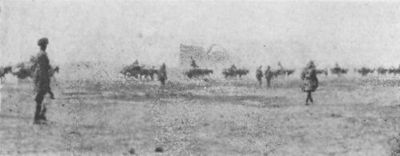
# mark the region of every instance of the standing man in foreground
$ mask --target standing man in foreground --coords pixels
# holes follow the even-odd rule
[[[47,38],[40,38],[37,43],[40,48],[40,52],[37,55],[33,60],[34,63],[33,68],[34,90],[36,94],[35,100],[36,102],[36,109],[34,117],[34,124],[46,124],[47,119],[45,115],[46,111],[46,106],[42,104],[45,94],[51,91],[50,86],[50,77],[49,73],[50,67],[51,67],[49,62],[50,62],[46,52],[46,49],[49,42]]]
[[[313,61],[310,61],[307,65],[306,67],[301,74],[301,78],[303,81],[303,83],[302,90],[307,93],[306,104],[307,105],[309,105],[309,100],[312,104],[313,103],[312,92],[316,91],[316,90],[318,87],[318,81],[316,72],[316,68]]]

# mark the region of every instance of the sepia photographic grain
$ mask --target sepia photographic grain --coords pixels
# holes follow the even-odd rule
[[[380,0],[365,1],[307,0],[266,1],[260,0],[36,0],[0,0],[0,155],[163,155],[180,156],[195,155],[226,156],[243,155],[266,156],[400,156],[400,2]]]

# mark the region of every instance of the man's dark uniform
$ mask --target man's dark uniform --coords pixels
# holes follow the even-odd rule
[[[309,100],[312,104],[313,103],[312,92],[316,91],[316,90],[318,87],[319,83],[316,72],[316,68],[313,61],[310,61],[307,66],[303,71],[301,74],[301,78],[303,81],[302,91],[307,92],[306,105],[308,105]]]
[[[162,85],[165,85],[165,80],[166,82],[167,78],[166,66],[164,62],[160,68],[159,73],[159,74],[158,78]]]
[[[43,38],[38,41],[38,44],[41,48],[40,52],[37,55],[34,60],[33,72],[34,86],[34,90],[36,94],[36,99],[35,97],[36,105],[36,109],[34,119],[34,123],[37,124],[41,122],[46,121],[46,115],[45,117],[46,110],[46,106],[42,104],[44,97],[45,94],[51,91],[50,88],[50,74],[49,76],[50,65],[48,57],[46,52],[45,51],[46,47],[48,43],[48,39],[47,38]]]
[[[256,77],[258,81],[260,86],[262,85],[262,79],[263,75],[262,70],[262,66],[261,66],[257,69],[256,73]]]
[[[270,66],[268,66],[266,72],[265,70],[265,75],[264,73],[267,82],[267,86],[270,87],[271,85],[271,80],[273,76],[273,72],[271,70]]]

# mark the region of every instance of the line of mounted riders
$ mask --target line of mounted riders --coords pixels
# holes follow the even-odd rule
[[[400,66],[397,68],[393,67],[389,68],[385,68],[381,67],[374,69],[367,68],[363,67],[363,68],[357,70],[360,74],[364,76],[370,74],[374,73],[375,71],[379,74],[382,75],[391,74],[395,75],[400,74]]]
[[[167,79],[166,67],[164,63],[158,70],[154,66],[150,68],[138,64],[140,63],[136,60],[133,64],[125,67],[120,71],[126,78],[131,77],[142,80],[154,80],[156,75],[160,83],[164,84]],[[31,61],[19,63],[14,66],[6,66],[0,67],[0,76],[1,82],[3,82],[4,76],[9,73],[15,76],[20,79],[32,78],[33,74],[33,64],[32,59]],[[382,75],[392,74],[395,75],[400,74],[400,64],[397,68],[393,67],[389,68],[385,68],[381,67],[373,69],[372,68],[364,67],[358,69],[354,69],[354,72],[358,73],[363,76],[370,74],[376,73]],[[191,58],[191,67],[193,67],[184,73],[189,79],[196,78],[201,78],[213,74],[213,70],[209,69],[203,69],[198,66],[193,58]],[[234,64],[229,68],[227,68],[222,71],[223,76],[226,78],[240,78],[247,75],[250,71],[248,69],[238,68]],[[296,71],[293,69],[287,69],[283,68],[281,64],[277,63],[280,69],[274,70],[268,69],[271,76],[271,78],[281,76],[288,76],[292,75]],[[343,68],[336,64],[335,67],[330,69],[331,74],[338,75],[338,76],[342,75],[347,74],[349,70]],[[53,76],[54,74],[59,72],[60,68],[56,66],[51,68],[49,71],[50,76]],[[317,74],[328,76],[328,69],[316,69]],[[255,74],[260,75],[259,72]]]
[[[211,74],[213,74],[213,70],[208,69],[204,69],[200,68],[199,67],[196,63],[196,62],[192,57],[191,60],[191,66],[192,68],[184,73],[188,78],[198,78],[210,75]],[[240,78],[243,76],[247,75],[249,72],[249,70],[247,69],[241,68],[237,68],[234,64],[229,68],[223,69],[222,73],[225,78]],[[276,77],[282,75],[288,76],[294,73],[295,70],[281,68],[281,69],[274,71],[272,71],[274,77]]]
[[[160,81],[165,81],[166,77],[165,64],[158,71],[154,66],[150,68],[139,64],[137,60],[132,64],[123,68],[121,72],[126,78],[133,77],[140,80],[154,80],[156,75]],[[201,68],[197,65],[196,61],[191,57],[191,69],[184,72],[185,76],[190,79],[195,78],[202,78],[213,74],[213,70],[209,69]],[[267,67],[267,71],[265,71],[265,74],[260,74],[261,67],[257,69],[256,76],[259,80],[260,75],[264,75],[272,78],[280,76],[288,76],[292,75],[295,71],[294,69],[286,69],[278,62],[279,69],[273,70],[269,67]],[[225,78],[240,78],[247,75],[250,71],[248,69],[238,68],[233,64],[230,68],[223,69],[222,73]],[[382,68],[372,69],[365,67],[358,69],[354,69],[354,71],[364,76],[372,73],[376,71],[380,74],[387,74],[385,73],[394,74],[400,74],[400,65],[399,68],[392,68],[388,69]],[[334,68],[329,69],[317,69],[316,72],[319,75],[323,75],[328,76],[328,73],[339,76],[347,74],[349,70],[341,67],[336,63]],[[160,82],[163,84],[166,82]]]
[[[354,72],[358,73],[362,76],[367,76],[368,74],[372,74],[376,72],[377,74],[382,75],[386,75],[390,74],[395,75],[400,74],[400,64],[397,68],[393,67],[389,68],[380,67],[373,69],[375,68],[362,67],[358,69],[354,69]],[[337,65],[336,63],[335,68],[331,69],[332,71],[330,72],[335,73],[339,73],[346,74],[348,70],[346,69],[345,71],[339,72],[338,71],[342,69],[342,70],[344,70]]]

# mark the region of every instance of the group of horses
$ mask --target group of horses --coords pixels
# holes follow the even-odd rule
[[[157,75],[158,70],[151,68],[146,68],[143,66],[126,66],[121,72],[124,76],[129,77],[134,77],[138,79],[149,79],[154,80],[154,75]],[[354,70],[355,73],[359,73],[362,77],[372,73],[376,72],[381,75],[390,74],[400,74],[400,66],[397,68],[385,68],[381,67],[373,69],[367,67],[363,67],[355,69]],[[200,78],[208,76],[214,73],[214,71],[210,69],[194,67],[182,73],[189,79],[196,78]],[[244,68],[238,68],[231,66],[233,67],[223,69],[222,74],[226,79],[231,78],[241,78],[249,74],[249,70]],[[328,76],[329,73],[333,75],[341,76],[347,74],[349,71],[349,69],[343,68],[338,65],[334,66],[336,67],[330,68],[320,69],[316,69],[316,74],[321,75]],[[273,77],[279,77],[281,76],[286,77],[291,75],[296,71],[293,69],[289,69],[279,68],[281,69],[271,70]]]
[[[145,66],[133,65],[129,65],[125,67],[119,72],[126,78],[128,78],[132,77],[139,80],[154,80],[154,76],[158,75],[159,71],[157,69],[151,68],[146,68]],[[214,71],[210,69],[196,67],[192,67],[192,68],[188,70],[183,73],[186,77],[190,79],[197,78],[202,78],[208,76],[209,76],[214,73]],[[223,69],[222,74],[226,79],[231,78],[241,78],[249,74],[249,70],[244,68],[238,68],[231,66],[233,67]],[[273,77],[281,77],[279,76],[287,77],[293,74],[296,71],[293,69],[288,69],[280,68],[282,69],[271,70]],[[334,74],[340,75],[348,73],[348,69],[346,69],[335,67],[330,70],[331,73]],[[322,74],[326,76],[328,76],[329,71],[327,70],[329,69],[318,69],[316,70],[317,74]]]
[[[246,76],[249,72],[249,70],[244,68],[237,68],[239,69],[233,68],[225,68],[227,69],[223,69],[222,73],[225,79],[226,78],[242,78],[242,76]],[[213,75],[213,70],[209,69],[193,68],[184,73],[189,79],[196,78],[198,78],[211,75],[212,73]],[[281,70],[278,70],[272,71],[274,76],[276,77],[279,76],[288,76],[294,73],[295,70],[279,69]]]
[[[0,78],[2,83],[6,74],[10,73],[20,79],[33,78],[33,73],[32,62],[24,62],[18,64],[14,66],[8,66],[0,67]],[[159,74],[159,70],[152,68],[147,68],[143,66],[130,65],[123,68],[120,73],[126,77],[133,77],[137,79],[144,80],[154,80],[154,77]],[[376,72],[381,75],[392,74],[396,75],[400,73],[400,67],[396,68],[385,68],[381,67],[374,69],[366,67],[363,67],[358,69],[354,69],[354,72],[358,73],[363,76]],[[246,76],[249,72],[249,70],[244,68],[227,68],[222,71],[224,78],[241,78],[242,76]],[[213,70],[209,69],[193,68],[183,73],[190,79],[203,77],[213,74]],[[295,71],[294,69],[278,69],[271,71],[274,77],[283,76],[288,76],[292,75]],[[348,69],[337,67],[329,69],[331,74],[340,76],[348,73]],[[57,65],[49,70],[49,75],[52,77],[54,74],[59,72],[60,69]],[[328,69],[316,69],[316,73],[327,76],[329,72]]]
[[[15,76],[19,79],[33,78],[34,74],[33,63],[31,62],[23,62],[18,64],[14,66],[8,66],[0,67],[0,76],[1,82],[3,82],[6,74],[11,74]],[[49,72],[49,76],[53,78],[54,74],[59,72],[60,68],[57,66],[53,67],[50,67]]]
[[[379,74],[383,75],[388,74],[400,74],[400,66],[397,68],[382,68],[382,67],[375,69],[373,69],[365,67],[354,69],[354,72],[358,73],[362,76],[366,76],[366,75],[374,73],[375,71]],[[232,68],[227,68],[223,69],[222,73],[225,79],[226,78],[240,78],[248,74],[249,70],[244,68],[240,68],[236,69],[231,67]],[[328,76],[329,73],[333,75],[341,76],[347,74],[349,71],[349,69],[344,68],[337,66],[333,67],[335,68],[325,69],[316,69],[316,74],[321,75]],[[195,68],[190,70],[184,73],[189,78],[199,77],[203,76],[207,76],[213,73],[213,71],[209,69],[203,69]],[[281,76],[286,77],[291,75],[296,71],[293,69],[285,69],[281,68],[283,69],[271,70],[273,77],[277,77]]]
[[[395,75],[400,74],[400,67],[396,68],[393,67],[389,68],[380,67],[375,69],[364,67],[363,67],[359,69],[354,70],[359,73],[363,76],[365,76],[369,74],[374,74],[372,73],[377,72],[377,74],[382,75],[392,74]]]
[[[377,71],[378,74],[383,75],[389,74],[393,74],[395,75],[400,74],[400,67],[396,68],[392,67],[393,68],[386,68],[380,67],[376,69],[372,69],[370,70]]]
[[[234,68],[230,67],[232,68],[227,68],[223,69],[222,73],[225,79],[226,78],[242,78],[242,76],[246,76],[249,72],[249,70],[244,68]],[[196,68],[192,68],[184,73],[188,78],[197,78],[207,76],[211,74],[213,74],[213,70],[207,69]],[[295,72],[295,70],[289,69],[278,69],[280,70],[276,70],[272,71],[274,77],[283,76],[289,76]]]
[[[362,76],[367,76],[367,75],[375,73],[375,72],[380,75],[384,75],[391,74],[395,75],[400,74],[400,67],[396,68],[392,67],[390,68],[386,68],[382,67],[376,68],[360,67],[362,68],[355,68],[354,71]],[[339,68],[335,67],[336,68],[332,68],[331,71],[332,74],[338,74],[336,75],[346,74],[348,73],[348,69]]]

